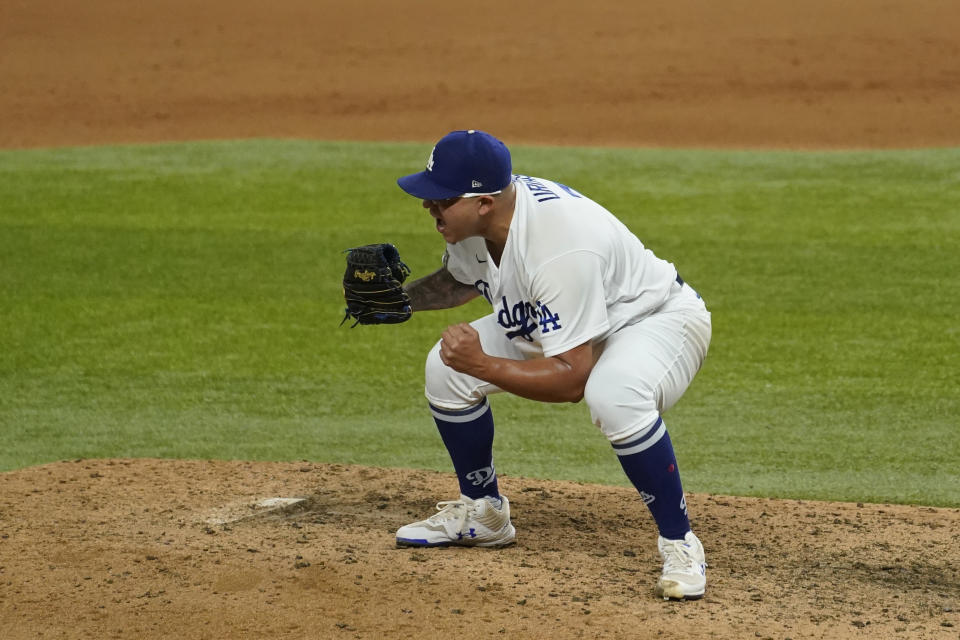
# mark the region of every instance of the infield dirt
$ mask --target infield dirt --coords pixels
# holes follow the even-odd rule
[[[927,507],[782,501],[695,494],[687,498],[710,562],[708,594],[700,602],[664,603],[651,595],[659,566],[652,522],[633,490],[503,476],[501,486],[512,502],[519,544],[500,551],[394,549],[395,527],[426,515],[457,486],[450,474],[317,464],[139,460],[61,461],[0,475],[0,638],[721,638],[960,638],[960,510]],[[960,7],[953,0],[765,2],[761,0],[626,2],[487,3],[471,10],[433,0],[404,5],[378,0],[355,3],[160,0],[149,4],[115,0],[74,3],[34,0],[0,7],[0,148],[250,137],[433,141],[451,128],[487,128],[510,143],[642,146],[807,148],[892,148],[960,145]],[[305,498],[287,509],[255,508],[257,501],[274,497]]]

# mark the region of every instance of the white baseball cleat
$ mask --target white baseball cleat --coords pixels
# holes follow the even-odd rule
[[[500,497],[502,504],[499,510],[488,497],[475,500],[461,494],[459,500],[439,502],[436,506],[438,512],[425,520],[405,525],[396,531],[396,545],[402,547],[427,547],[457,545],[461,546],[500,547],[512,544],[515,540],[515,527],[510,523],[509,502],[505,496]]]
[[[706,561],[703,547],[699,539],[690,530],[683,540],[669,540],[661,536],[658,540],[658,548],[664,562],[663,570],[655,588],[655,594],[666,599],[699,599],[704,595],[706,583]]]

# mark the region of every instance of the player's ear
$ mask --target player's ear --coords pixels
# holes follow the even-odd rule
[[[494,210],[495,200],[492,196],[484,195],[477,198],[479,205],[478,213],[482,216],[490,213]]]

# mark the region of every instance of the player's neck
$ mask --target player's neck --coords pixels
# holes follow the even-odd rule
[[[488,253],[495,264],[499,266],[508,236],[515,209],[516,196],[515,187],[511,184],[509,189],[504,191],[503,195],[497,200],[488,220],[487,226],[483,235]]]
[[[496,266],[499,267],[502,256],[503,246],[498,246],[493,244],[489,239],[485,241],[489,256]]]

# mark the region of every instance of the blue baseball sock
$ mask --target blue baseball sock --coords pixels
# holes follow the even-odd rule
[[[494,425],[492,412],[488,402],[485,398],[480,404],[462,411],[451,411],[438,408],[431,404],[430,408],[442,439],[452,461],[459,483],[461,493],[473,499],[491,497],[499,501],[498,481],[493,463],[492,449],[494,436]]]
[[[655,424],[630,441],[613,445],[624,472],[638,491],[656,521],[660,535],[668,539],[683,539],[690,528],[686,505],[676,460],[671,441],[662,419],[658,418]]]

